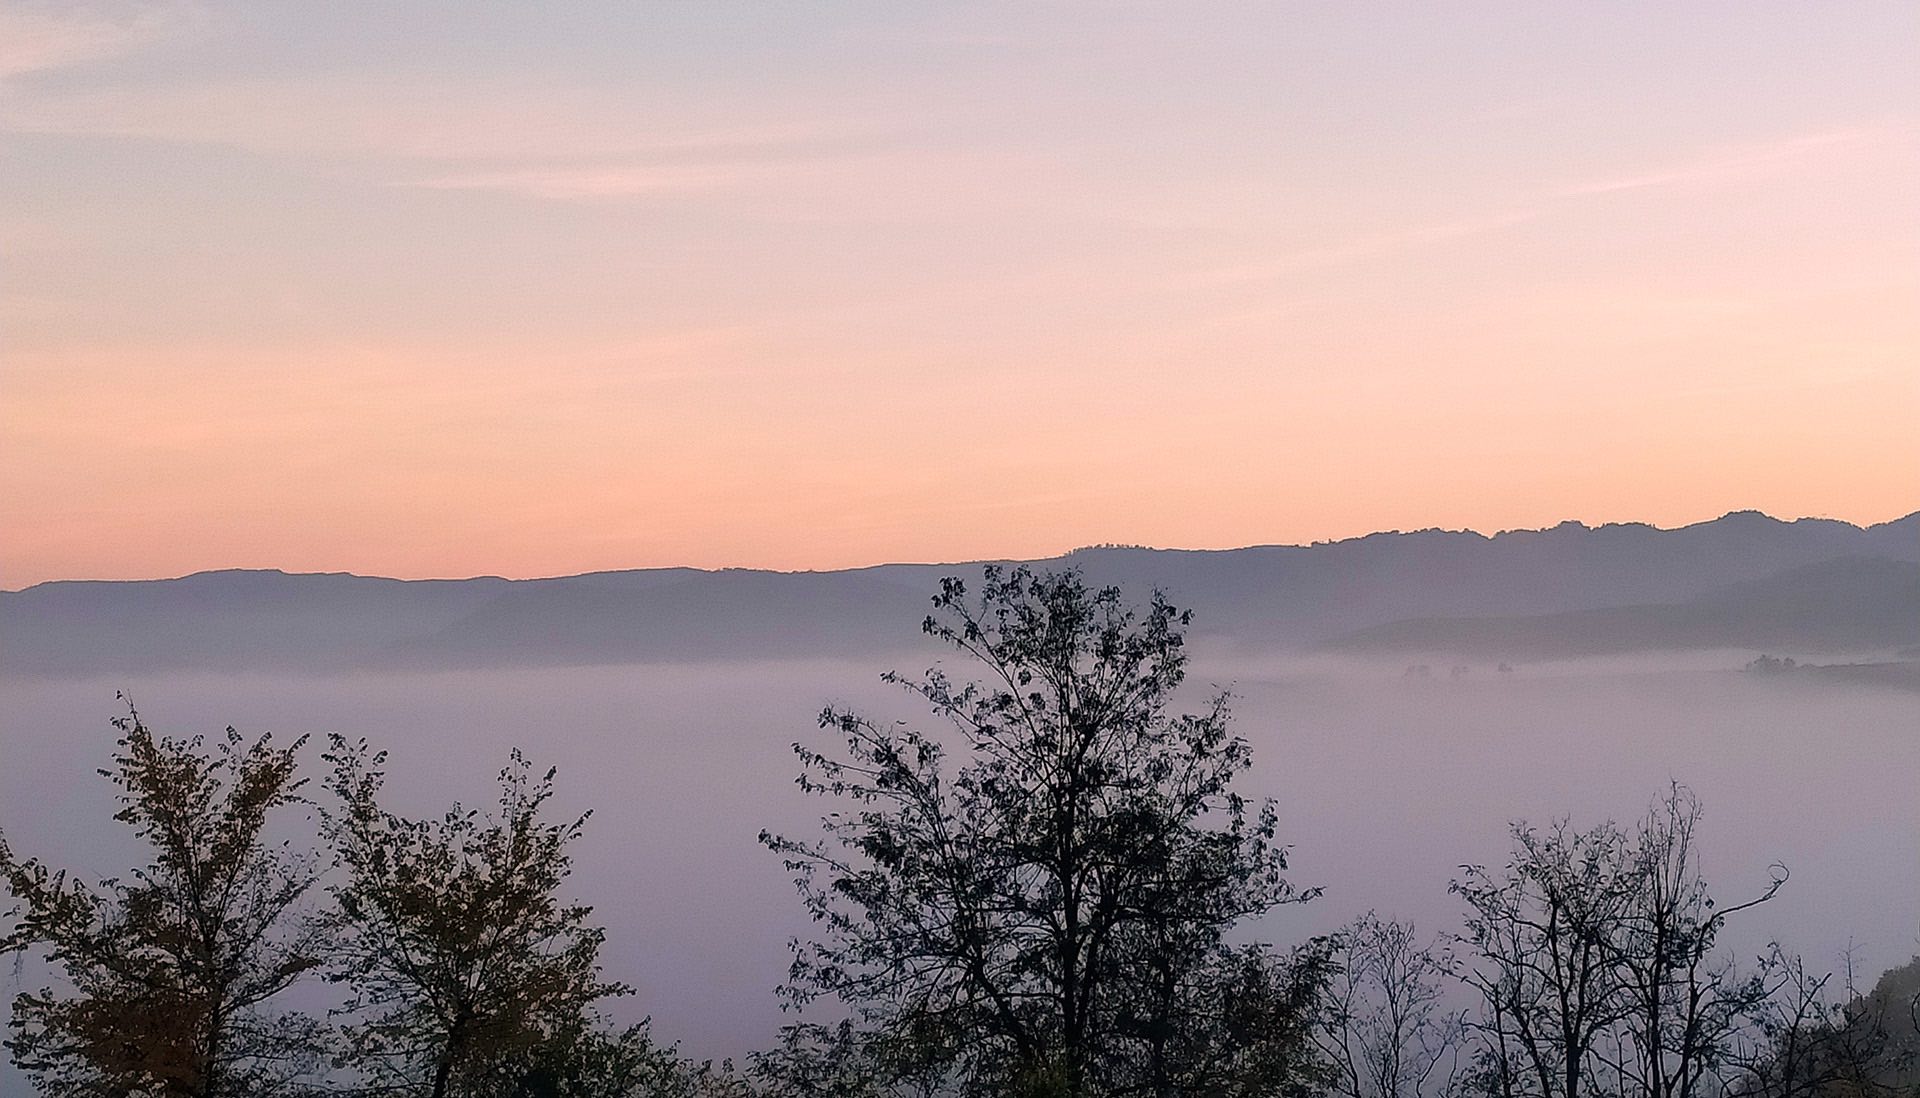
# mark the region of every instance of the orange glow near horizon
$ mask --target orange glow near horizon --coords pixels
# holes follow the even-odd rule
[[[1920,13],[1901,5],[1673,13],[1653,44],[1643,14],[1510,8],[1482,33],[1434,12],[1385,27],[1354,11],[1248,9],[1196,22],[1170,9],[1128,10],[1093,30],[1071,12],[766,15],[767,26],[609,8],[594,25],[389,27],[370,50],[317,9],[270,28],[233,8],[160,4],[125,18],[0,15],[0,134],[10,161],[0,205],[0,588],[60,578],[142,578],[231,566],[418,576],[541,575],[660,565],[808,568],[1050,555],[1096,541],[1211,548],[1343,538],[1381,529],[1542,527],[1570,519],[1683,525],[1737,509],[1878,523],[1920,509],[1920,66],[1911,65]]]

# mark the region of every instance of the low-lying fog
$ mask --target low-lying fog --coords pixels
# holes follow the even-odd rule
[[[1570,814],[1578,823],[1635,816],[1672,776],[1692,785],[1705,803],[1707,872],[1718,897],[1743,899],[1766,882],[1771,861],[1789,865],[1793,877],[1778,899],[1735,924],[1732,940],[1747,954],[1773,938],[1824,961],[1852,944],[1868,978],[1920,949],[1920,694],[1700,669],[1740,665],[1731,658],[1497,672],[1481,667],[1456,680],[1444,666],[1425,679],[1403,677],[1399,668],[1204,660],[1194,669],[1195,703],[1210,680],[1235,689],[1238,728],[1255,746],[1256,767],[1244,790],[1277,797],[1298,884],[1325,887],[1323,898],[1272,917],[1263,934],[1283,944],[1328,929],[1369,908],[1414,918],[1427,930],[1453,929],[1459,911],[1446,886],[1461,862],[1502,859],[1508,820]],[[576,888],[608,929],[606,972],[640,988],[618,1013],[654,1016],[658,1034],[699,1055],[734,1055],[767,1042],[781,1018],[772,990],[785,973],[787,937],[809,928],[778,861],[755,842],[761,827],[804,833],[823,806],[794,789],[793,739],[823,740],[812,719],[825,702],[855,703],[887,716],[915,714],[870,663],[784,662],[351,677],[182,676],[110,681],[10,681],[0,693],[0,823],[17,849],[100,874],[123,869],[137,852],[112,816],[112,786],[94,773],[111,754],[116,688],[134,697],[151,726],[167,734],[264,730],[362,735],[389,749],[395,807],[418,814],[491,799],[493,775],[512,745],[560,768],[561,809],[595,812],[576,854]],[[8,970],[6,997],[37,971]]]

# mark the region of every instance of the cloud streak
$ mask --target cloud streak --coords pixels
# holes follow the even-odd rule
[[[1387,230],[1286,253],[1250,263],[1213,269],[1203,275],[1202,281],[1222,283],[1253,282],[1280,277],[1303,270],[1339,265],[1372,258],[1426,245],[1469,238],[1534,221],[1541,215],[1536,209],[1517,209],[1483,216],[1455,219],[1395,230]]]
[[[398,182],[397,186],[442,191],[492,191],[553,200],[581,200],[619,198],[723,189],[780,172],[779,168],[767,166],[711,165],[637,165],[623,166],[532,168],[441,175]]]
[[[1658,188],[1716,187],[1775,175],[1813,163],[1839,151],[1864,149],[1890,144],[1895,136],[1888,128],[1863,127],[1789,136],[1763,142],[1713,147],[1684,163],[1665,168],[1570,185],[1560,192],[1566,196],[1586,196]]]
[[[781,119],[751,105],[716,102],[672,103],[639,87],[595,87],[476,75],[452,78],[382,75],[317,74],[196,78],[162,84],[100,83],[91,86],[21,89],[0,103],[0,129],[20,133],[117,137],[176,144],[223,146],[258,154],[329,158],[369,158],[404,162],[529,167],[565,161],[582,165],[635,160],[673,164],[800,158],[869,148],[885,136],[867,121],[835,115]],[[0,27],[0,59],[11,49],[19,66],[49,66],[55,54],[76,58],[83,47],[105,52],[114,42],[103,30],[91,48],[81,43],[14,46]]]
[[[9,78],[112,59],[142,50],[178,33],[198,19],[198,10],[178,3],[144,6],[115,18],[95,12],[62,12],[24,7],[0,7],[0,78]]]

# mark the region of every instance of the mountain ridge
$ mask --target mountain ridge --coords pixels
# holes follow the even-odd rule
[[[976,576],[983,562],[885,565],[838,570],[651,568],[537,578],[397,579],[342,572],[292,573],[277,569],[208,571],[165,580],[52,581],[0,595],[0,673],[63,676],[194,670],[441,668],[562,665],[899,652],[924,643],[917,628],[941,576]],[[1093,583],[1121,585],[1136,597],[1156,588],[1196,614],[1194,638],[1242,650],[1309,650],[1363,630],[1419,619],[1524,617],[1687,602],[1713,590],[1839,559],[1870,558],[1920,563],[1920,513],[1866,527],[1829,519],[1778,520],[1752,511],[1667,530],[1639,523],[1591,527],[1578,523],[1491,535],[1453,531],[1386,532],[1312,545],[1194,550],[1091,546],[1031,563],[1079,567]],[[1845,640],[1845,607],[1834,637]]]
[[[1514,662],[1569,659],[1635,652],[1759,647],[1778,651],[1827,654],[1864,650],[1896,650],[1920,641],[1920,564],[1877,557],[1850,557],[1798,567],[1769,577],[1730,584],[1685,602],[1633,605],[1528,616],[1412,619],[1371,627],[1320,645],[1322,651],[1376,654],[1428,654]]]
[[[131,578],[66,578],[45,580],[17,588],[0,588],[0,595],[20,594],[52,585],[116,585],[165,583],[232,575],[363,579],[408,584],[431,584],[497,581],[505,583],[536,583],[649,573],[692,572],[711,574],[747,572],[793,575],[859,572],[879,569],[976,567],[991,563],[1041,563],[1065,561],[1079,554],[1116,551],[1208,555],[1280,550],[1320,549],[1386,539],[1439,535],[1474,538],[1487,543],[1527,535],[1625,530],[1654,533],[1677,533],[1756,519],[1776,527],[1816,526],[1863,533],[1910,527],[1920,538],[1920,509],[1883,522],[1863,524],[1819,516],[1782,519],[1756,509],[1739,509],[1714,518],[1667,528],[1644,522],[1610,522],[1592,525],[1570,518],[1550,526],[1505,528],[1490,534],[1470,528],[1429,527],[1382,530],[1343,538],[1297,543],[1256,543],[1242,546],[1207,548],[1108,543],[1079,546],[1052,556],[1029,558],[998,557],[939,561],[892,561],[825,569],[783,569],[752,566],[703,567],[690,565],[665,565],[510,578],[492,572],[467,576],[395,577],[346,570],[292,571],[277,567],[232,566],[200,569],[174,576]]]

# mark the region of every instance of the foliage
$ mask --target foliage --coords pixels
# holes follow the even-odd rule
[[[348,988],[345,1063],[381,1093],[476,1096],[515,1094],[538,1075],[551,1094],[593,1093],[557,1088],[567,1059],[606,1057],[638,1072],[626,1044],[585,1044],[594,1003],[628,989],[600,979],[598,957],[604,932],[585,923],[591,909],[555,897],[572,869],[567,847],[583,828],[586,816],[564,824],[542,820],[555,772],[536,777],[518,751],[500,774],[499,812],[490,818],[456,804],[439,819],[411,820],[381,808],[385,755],[336,735],[325,757],[334,769],[328,783],[339,804],[326,814],[326,828],[345,876],[334,888],[338,942],[328,978]]]
[[[853,1010],[857,1027],[833,1034],[843,1046],[862,1048],[862,1072],[906,1094],[956,1088],[979,1093],[1148,1094],[1282,1093],[1305,1057],[1303,1028],[1290,1020],[1312,997],[1313,969],[1258,949],[1229,950],[1223,937],[1235,924],[1306,896],[1289,886],[1272,803],[1252,809],[1232,786],[1251,761],[1245,741],[1231,734],[1224,695],[1196,715],[1167,712],[1187,670],[1183,630],[1190,618],[1156,594],[1142,613],[1127,605],[1116,588],[1092,590],[1074,570],[1046,575],[989,567],[977,601],[957,578],[945,580],[923,629],[977,663],[984,679],[961,685],[937,667],[920,679],[886,676],[926,702],[951,730],[942,737],[829,708],[820,723],[844,737],[845,753],[837,756],[798,746],[802,787],[850,805],[823,818],[824,841],[762,837],[785,861],[822,935],[797,945],[786,992],[797,1005],[830,996]],[[1253,1061],[1277,1072],[1248,1090]]]
[[[647,1023],[614,1030],[591,1018],[583,1018],[581,1025],[545,1043],[506,1093],[516,1098],[756,1098],[754,1090],[726,1064],[692,1063],[682,1059],[674,1048],[654,1042]]]
[[[301,913],[300,902],[317,879],[313,856],[267,838],[268,821],[283,809],[303,803],[296,759],[304,740],[278,748],[266,734],[248,743],[232,728],[213,742],[155,737],[132,708],[114,724],[121,734],[108,776],[120,790],[117,818],[153,850],[152,861],[93,888],[36,860],[19,860],[0,839],[0,872],[15,900],[0,950],[41,949],[65,977],[66,987],[22,993],[14,999],[8,1049],[42,1094],[54,1098],[137,1096],[144,1098],[260,1098],[295,1093],[320,1064],[318,1025],[301,1015],[268,1011],[269,1002],[318,965],[324,952],[318,925]]]

